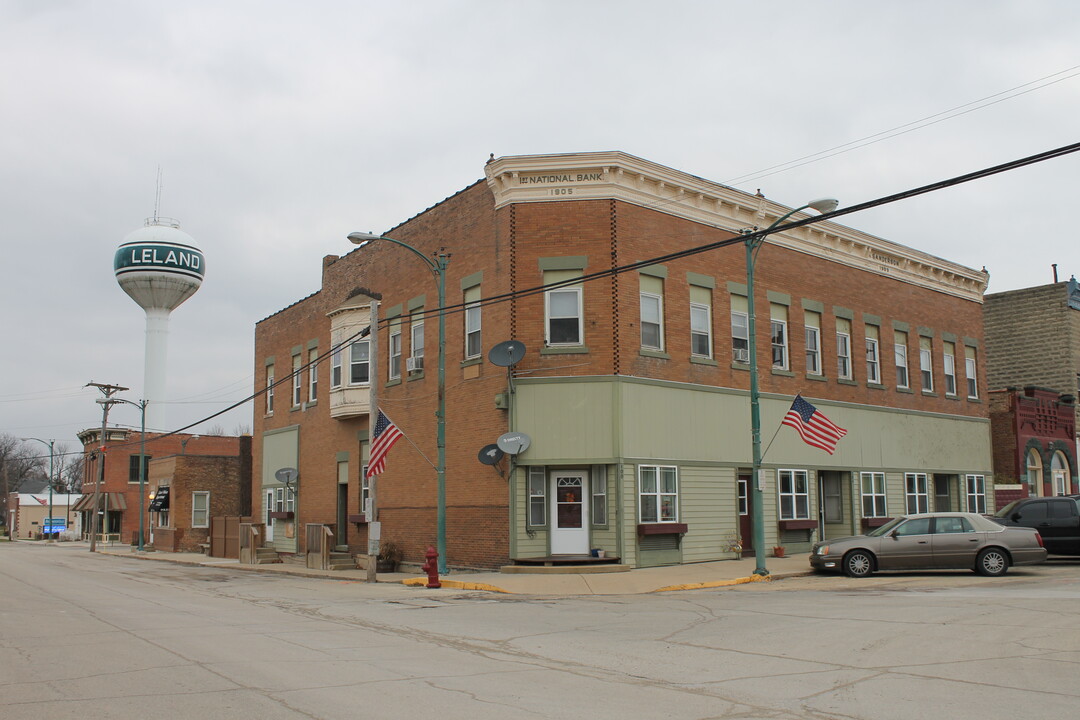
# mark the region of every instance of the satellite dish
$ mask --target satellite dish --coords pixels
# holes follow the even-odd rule
[[[295,484],[298,477],[298,469],[287,467],[279,469],[274,473],[277,481],[291,488]]]
[[[490,444],[483,447],[478,454],[478,459],[482,464],[495,466],[504,456],[504,452],[495,444]]]
[[[488,357],[489,361],[496,366],[505,367],[513,366],[523,358],[526,351],[525,345],[520,341],[512,340],[508,340],[495,345],[489,352]]]
[[[501,435],[497,440],[497,447],[504,452],[511,455],[517,455],[525,451],[531,445],[531,439],[527,434],[519,432],[511,432]]]

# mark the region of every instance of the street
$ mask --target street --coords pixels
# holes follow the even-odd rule
[[[433,718],[903,718],[939,716],[951,719],[1073,715],[1080,696],[1075,678],[1080,659],[1080,560],[1054,560],[1046,565],[1012,569],[1005,578],[982,578],[970,572],[880,575],[860,581],[838,576],[811,576],[711,590],[617,596],[535,597],[303,578],[240,570],[182,566],[37,543],[0,543],[0,703],[4,720],[79,718]]]

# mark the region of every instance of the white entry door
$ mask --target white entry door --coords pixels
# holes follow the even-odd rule
[[[267,489],[265,494],[263,518],[265,527],[265,541],[268,543],[273,541],[273,521],[270,517],[270,513],[274,511],[275,505],[274,489]]]
[[[583,471],[552,471],[550,477],[552,502],[551,554],[589,554],[588,494],[588,486],[587,473]]]

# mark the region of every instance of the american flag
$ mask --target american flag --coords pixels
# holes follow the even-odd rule
[[[388,452],[403,435],[400,429],[379,409],[377,415],[370,452],[368,475],[374,476],[382,474],[385,468],[385,459]]]
[[[827,418],[810,403],[797,395],[782,423],[794,428],[805,443],[824,450],[832,455],[838,441],[847,434],[846,430],[838,426]]]

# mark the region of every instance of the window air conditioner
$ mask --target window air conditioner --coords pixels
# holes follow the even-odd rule
[[[748,349],[743,349],[734,349],[734,361],[742,363],[749,363],[749,353]]]
[[[423,356],[419,356],[415,357],[410,357],[406,358],[406,370],[409,372],[418,372],[423,371]]]

